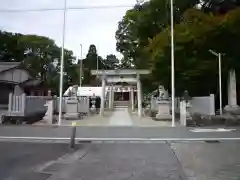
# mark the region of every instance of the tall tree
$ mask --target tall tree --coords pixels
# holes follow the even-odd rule
[[[52,39],[46,37],[34,35],[29,35],[17,34],[6,32],[0,31],[0,39],[2,43],[0,45],[0,61],[15,61],[22,62],[22,65],[30,71],[32,76],[40,79],[43,83],[57,92],[58,92],[59,81],[60,63],[60,55],[61,49],[55,43]],[[76,72],[72,69],[73,65],[73,52],[65,49],[64,76],[64,88],[66,88],[75,81],[76,77]]]
[[[102,57],[98,56],[96,46],[92,44],[92,45],[89,46],[88,54],[87,54],[85,59],[83,59],[83,85],[90,85],[93,79],[92,80],[91,74],[91,70],[96,70],[98,66],[98,69],[104,69],[104,64],[102,62]]]
[[[60,52],[58,47],[55,45],[54,41],[48,38],[34,35],[24,35],[26,36],[21,36],[19,39],[19,43],[21,47],[24,47],[24,56],[23,63],[28,69],[32,69],[34,73],[33,75],[36,77],[39,77],[42,81],[46,81],[48,77],[47,78],[47,74],[52,66],[51,66],[54,60],[58,60],[59,62],[59,56]]]
[[[217,94],[218,85],[217,81],[218,75],[218,61],[213,55],[209,53],[209,49],[212,49],[218,52],[227,54],[223,58],[223,74],[224,88],[226,88],[226,81],[229,69],[234,68],[239,69],[240,62],[238,62],[239,54],[237,50],[237,42],[239,41],[239,37],[240,9],[233,10],[223,16],[214,16],[210,14],[205,14],[203,11],[195,9],[190,9],[184,13],[182,22],[176,25],[175,26],[175,63],[176,83],[176,90],[179,96],[186,89],[188,89],[192,95],[206,95],[210,93],[214,93]],[[153,39],[149,40],[149,44],[146,50],[148,51],[152,66],[154,80],[164,84],[165,86],[169,86],[170,80],[170,68],[171,64],[170,60],[171,58],[170,54],[171,46],[169,34],[169,27],[154,37]]]
[[[202,0],[202,9],[206,12],[210,12],[216,14],[224,14],[231,10],[232,10],[240,6],[240,1],[238,0]]]
[[[19,43],[19,38],[23,36],[21,34],[17,34],[11,33],[10,32],[0,31],[0,37],[1,41],[0,46],[0,61],[22,61],[24,57],[24,52],[23,54],[24,48]]]
[[[105,60],[103,60],[104,64],[106,69],[117,69],[119,66],[119,62],[120,64],[118,57],[117,59],[116,55],[110,54],[111,55],[107,55]]]
[[[125,15],[119,23],[116,33],[117,46],[117,50],[122,53],[125,59],[126,59],[136,66],[136,68],[140,68],[147,67],[148,63],[146,58],[143,52],[144,47],[148,45],[148,39],[153,37],[164,29],[169,25],[170,21],[170,8],[169,1],[161,0],[151,0],[140,5],[136,5],[133,9],[128,10]],[[180,22],[183,12],[189,8],[196,6],[199,2],[199,0],[183,0],[181,1],[175,1],[174,8],[175,19],[176,23]]]

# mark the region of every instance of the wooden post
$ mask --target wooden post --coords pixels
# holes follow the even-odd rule
[[[8,113],[10,113],[12,109],[12,102],[13,94],[11,93],[9,93],[9,97],[8,108]]]
[[[75,148],[75,144],[76,130],[76,125],[73,125],[72,130],[70,142],[70,148]]]
[[[24,114],[25,110],[26,102],[26,94],[22,94],[21,97],[21,105],[20,112]]]

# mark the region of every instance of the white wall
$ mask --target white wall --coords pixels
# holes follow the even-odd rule
[[[191,106],[191,108],[189,109],[191,113],[199,113],[205,115],[215,115],[215,98],[213,94],[209,95],[211,96],[199,97],[193,97],[191,101],[190,100]]]
[[[189,110],[191,113],[199,113],[203,115],[215,115],[215,98],[213,94],[209,95],[211,96],[199,97],[192,97],[192,100],[190,101],[191,105],[191,109],[190,107]],[[157,100],[156,98],[152,98],[151,101],[151,110],[156,111],[158,110]],[[180,112],[180,99],[178,98],[176,98],[175,103],[175,112]],[[171,107],[171,99],[170,101],[170,109]]]

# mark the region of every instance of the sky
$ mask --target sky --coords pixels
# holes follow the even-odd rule
[[[91,44],[95,44],[99,55],[105,57],[109,54],[114,54],[121,58],[121,55],[116,52],[116,45],[115,34],[118,23],[125,14],[126,10],[130,9],[136,2],[136,0],[123,0],[119,1],[115,0],[67,0],[67,7],[77,7],[108,6],[129,5],[129,7],[125,7],[109,9],[95,9],[67,10],[66,25],[65,48],[73,51],[76,56],[80,58],[81,55],[80,44],[82,44],[83,50],[83,57],[85,57]],[[5,31],[16,32],[26,34],[35,34],[48,37],[55,40],[56,44],[61,46],[62,44],[63,11],[52,11],[18,12],[1,12],[1,9],[33,9],[56,8],[64,8],[64,0],[0,0],[1,7],[0,8],[0,29]]]

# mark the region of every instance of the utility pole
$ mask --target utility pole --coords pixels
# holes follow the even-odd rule
[[[96,53],[97,57],[96,61],[97,59],[96,65],[97,63],[97,86],[99,86],[99,59],[97,51]]]
[[[82,79],[83,71],[82,73],[83,70],[82,65],[83,67],[83,63],[82,60],[83,62],[82,55],[82,44],[80,44],[81,51],[80,64],[80,84],[79,85],[81,88],[82,84]]]
[[[60,70],[60,79],[59,96],[59,114],[58,125],[61,125],[62,113],[62,100],[63,96],[62,98],[63,90],[63,74],[64,58],[64,52],[65,38],[66,22],[66,10],[67,0],[64,0],[64,8],[63,19],[62,36],[62,44],[61,53]]]
[[[223,113],[222,102],[222,67],[221,69],[222,54],[220,53],[216,53],[215,51],[211,50],[208,51],[215,56],[219,57],[218,58],[218,63],[219,69],[218,67],[219,71],[219,99],[220,111],[220,115],[221,117]]]
[[[172,125],[174,128],[175,124],[175,67],[173,66],[175,66],[174,62],[175,64],[174,55],[174,15],[173,0],[170,0],[171,10],[171,84],[172,100]]]
[[[218,54],[219,64],[219,89],[220,103],[220,113],[221,117],[223,113],[222,102],[222,74],[221,70],[222,72],[221,67],[221,57],[222,57],[221,53]]]

